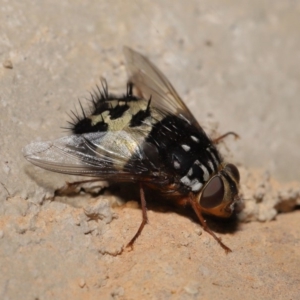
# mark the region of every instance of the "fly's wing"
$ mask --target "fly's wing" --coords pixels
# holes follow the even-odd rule
[[[180,117],[190,122],[198,128],[200,127],[194,117],[181,99],[172,85],[159,69],[144,56],[128,47],[124,46],[124,52],[127,64],[126,65],[129,76],[129,80],[135,87],[144,99],[151,99],[151,105],[171,114],[175,114]]]
[[[133,181],[148,182],[155,182],[163,184],[167,177],[165,173],[161,172],[154,172],[156,167],[153,163],[153,159],[147,155],[147,142],[140,144],[139,138],[134,138],[133,135],[125,131],[118,131],[114,132],[101,132],[67,136],[53,141],[43,142],[36,142],[28,145],[23,149],[23,153],[26,159],[35,165],[50,171],[74,175],[98,177],[99,179],[106,180],[110,179],[127,182]]]

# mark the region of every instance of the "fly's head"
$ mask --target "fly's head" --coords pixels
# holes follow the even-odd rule
[[[239,183],[240,179],[240,175],[238,170],[236,166],[232,164],[223,164],[219,172],[211,177],[210,179],[205,185],[199,194],[197,198],[203,212],[212,215],[220,217],[230,217],[234,209],[234,204],[239,200],[238,191]]]

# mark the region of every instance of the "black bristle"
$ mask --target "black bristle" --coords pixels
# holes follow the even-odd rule
[[[147,108],[145,110],[141,110],[136,113],[136,114],[132,116],[130,123],[130,127],[132,127],[141,126],[145,119],[150,116],[150,112],[151,96],[148,102]]]
[[[76,108],[71,112],[70,119],[72,120],[68,122],[70,126],[65,128],[71,130],[75,134],[81,134],[90,132],[105,131],[109,128],[105,121],[102,116],[102,121],[93,125],[90,116],[102,115],[102,112],[109,111],[109,115],[111,120],[120,118],[129,108],[128,102],[133,101],[139,100],[140,99],[133,95],[133,89],[134,85],[130,81],[127,85],[126,94],[119,96],[114,95],[109,93],[107,81],[103,78],[101,78],[100,85],[96,85],[96,88],[91,92],[88,100],[92,103],[87,110],[84,109],[82,104],[80,100],[78,100],[81,111],[79,114]],[[145,118],[149,116],[150,112],[150,107],[151,99],[150,99],[146,110],[138,112],[133,118],[131,125],[136,126],[142,122]],[[113,106],[111,101],[119,100],[119,104],[117,106]],[[120,102],[125,102],[125,105],[121,105]]]
[[[82,114],[84,117],[85,119],[86,117],[86,115],[82,105],[79,99],[78,100],[79,104],[81,108]]]

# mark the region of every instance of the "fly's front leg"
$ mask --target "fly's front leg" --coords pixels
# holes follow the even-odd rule
[[[206,220],[204,220],[204,219],[201,212],[201,208],[194,198],[195,197],[190,196],[188,201],[192,207],[196,214],[204,230],[210,234],[219,244],[225,251],[227,253],[232,252],[232,250],[224,244],[221,240],[221,238],[216,235],[208,226]]]
[[[228,132],[224,134],[215,139],[213,139],[213,143],[216,144],[218,144],[221,140],[230,135],[233,135],[235,139],[239,139],[240,138],[239,135],[234,132]]]

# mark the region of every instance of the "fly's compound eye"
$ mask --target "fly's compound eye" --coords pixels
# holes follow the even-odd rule
[[[236,166],[232,164],[227,164],[225,167],[225,171],[228,173],[232,174],[232,175],[237,182],[239,183],[240,179],[240,174]]]
[[[223,200],[225,191],[224,186],[222,179],[218,176],[214,176],[208,183],[204,189],[201,196],[200,203],[201,206],[206,209],[215,207],[221,204]]]

